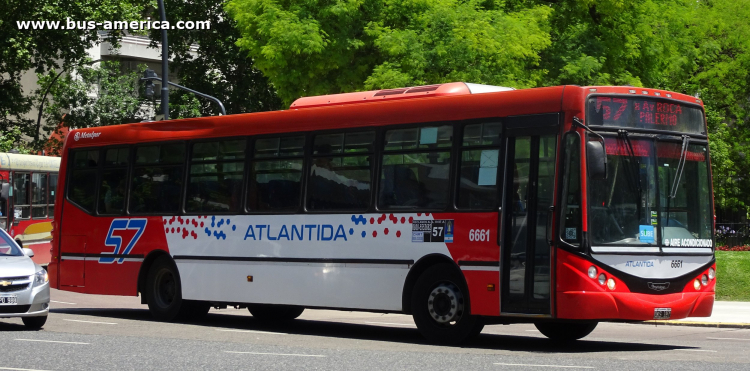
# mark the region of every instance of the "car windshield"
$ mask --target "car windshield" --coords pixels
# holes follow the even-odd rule
[[[22,256],[23,254],[22,252],[16,244],[4,231],[0,231],[0,257],[13,256]]]
[[[630,139],[627,133],[622,133],[617,137],[605,137],[607,157],[607,180],[590,183],[590,213],[592,246],[635,246],[661,248],[665,251],[680,248],[711,247],[711,207],[706,144],[690,144],[686,141],[657,141],[650,139]]]

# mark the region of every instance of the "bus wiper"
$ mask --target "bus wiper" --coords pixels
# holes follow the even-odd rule
[[[622,129],[618,131],[618,135],[623,139],[627,146],[629,161],[629,166],[625,168],[631,183],[635,181],[635,188],[637,192],[636,210],[639,220],[641,216],[641,203],[643,199],[643,193],[641,185],[640,162],[636,155],[631,141],[628,134],[627,130]]]
[[[687,151],[690,141],[690,137],[686,135],[682,135],[683,139],[681,152],[675,177],[669,197],[675,199],[678,188],[679,183],[686,163]]]
[[[636,184],[635,189],[637,190],[639,197],[639,205],[640,203],[640,199],[642,195],[642,191],[640,173],[640,162],[634,151],[633,146],[628,134],[627,130],[618,130],[618,135],[624,140],[627,145],[628,156],[630,160],[630,168],[627,172],[633,172],[636,174],[629,177],[632,181],[634,180]]]
[[[670,222],[671,200],[675,198],[676,196],[680,180],[686,163],[687,151],[690,141],[690,136],[684,135],[681,137],[683,138],[681,152],[680,157],[670,193],[667,198],[666,213],[666,226],[669,226]]]

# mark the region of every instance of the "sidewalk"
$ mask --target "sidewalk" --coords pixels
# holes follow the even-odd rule
[[[715,301],[711,317],[694,317],[678,320],[658,320],[644,322],[650,324],[709,327],[726,328],[745,328],[750,329],[750,302]]]

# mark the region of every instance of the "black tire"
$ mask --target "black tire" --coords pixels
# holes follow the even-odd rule
[[[169,322],[177,321],[196,320],[203,318],[207,314],[210,309],[210,303],[199,301],[182,300],[181,291],[181,283],[179,273],[176,266],[169,256],[163,256],[158,258],[153,264],[148,274],[145,293],[149,309],[151,313],[157,320]]]
[[[41,329],[44,325],[46,322],[47,318],[46,314],[45,316],[29,317],[22,317],[22,320],[25,326],[30,329],[37,330]]]
[[[414,286],[411,305],[413,317],[419,331],[428,341],[441,344],[459,344],[477,336],[485,326],[482,319],[469,313],[468,291],[461,273],[450,264],[442,263],[429,268],[419,277]]]
[[[557,342],[566,342],[578,340],[590,334],[597,326],[598,322],[580,323],[541,322],[535,324],[536,327],[540,332],[551,340]]]
[[[285,305],[255,304],[248,306],[248,309],[252,316],[258,319],[276,321],[284,321],[296,319],[298,317],[303,313],[304,307]]]

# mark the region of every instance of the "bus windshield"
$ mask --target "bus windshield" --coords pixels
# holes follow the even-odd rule
[[[711,248],[711,197],[708,175],[707,150],[705,144],[690,144],[677,141],[659,141],[651,139],[630,139],[625,132],[618,136],[605,138],[608,166],[607,180],[599,182],[590,182],[590,213],[592,245],[638,246],[668,249],[702,247]]]

